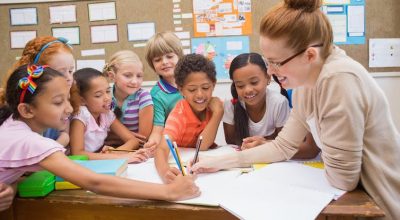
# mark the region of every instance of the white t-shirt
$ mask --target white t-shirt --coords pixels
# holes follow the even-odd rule
[[[258,122],[253,122],[249,117],[249,135],[252,136],[256,136],[256,135],[265,137],[271,135],[275,132],[275,128],[279,127],[283,127],[289,115],[290,109],[287,98],[280,94],[279,92],[266,88],[266,108],[265,113],[262,119]],[[225,100],[224,109],[223,122],[234,126],[234,107],[230,100]],[[245,108],[244,102],[240,101],[242,105]]]

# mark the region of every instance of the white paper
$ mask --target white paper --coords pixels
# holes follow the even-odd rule
[[[220,3],[218,7],[218,12],[221,13],[231,13],[232,11],[232,4],[230,3]]]
[[[378,39],[370,39],[369,42],[369,67],[400,67],[400,38],[382,38]]]
[[[87,50],[82,50],[81,52],[81,56],[90,56],[101,55],[105,55],[105,49],[103,48],[99,49],[95,49]]]
[[[92,3],[88,4],[89,16],[89,20],[92,21],[111,20],[116,18],[115,2],[107,2],[105,3]]]
[[[147,40],[151,38],[155,33],[155,23],[151,22],[147,22],[149,23],[138,23],[128,24],[128,41],[138,41]]]
[[[181,40],[181,43],[183,47],[190,47],[190,40]]]
[[[173,20],[173,23],[176,24],[181,24],[183,22],[180,20]]]
[[[69,44],[80,44],[80,34],[79,27],[67,27],[63,28],[52,28],[52,35],[55,37],[62,37],[67,39]]]
[[[222,32],[223,35],[242,35],[242,29],[240,28],[232,28],[230,29],[223,29]]]
[[[180,13],[181,11],[181,9],[179,8],[174,8],[173,11],[173,13]]]
[[[363,5],[360,5],[356,6],[348,6],[348,32],[351,33],[355,32],[357,33],[361,33],[365,32],[365,30],[364,25],[365,27],[364,20],[364,7]]]
[[[208,151],[199,151],[199,156],[202,157],[206,156],[210,157],[215,156],[220,156],[232,153],[237,151],[235,146],[233,145],[226,145],[222,146],[218,146],[217,148],[206,150]],[[185,165],[189,163],[194,158],[195,150],[194,148],[183,148],[179,147],[178,150],[183,164]],[[169,161],[167,161],[171,164],[175,164],[174,158],[173,158],[171,154],[169,156]]]
[[[336,15],[328,14],[327,16],[332,26],[334,38],[334,42],[346,42],[347,38],[347,36],[346,15]]]
[[[346,4],[350,4],[350,0],[323,0],[323,4],[327,4],[331,5],[329,4],[335,5]]]
[[[91,29],[91,42],[94,43],[116,42],[118,41],[117,26],[118,25],[105,25],[103,26],[92,26]]]
[[[179,3],[181,1],[179,0],[172,0],[173,3]]]
[[[144,47],[146,46],[146,43],[137,43],[133,44],[134,49],[135,48]]]
[[[102,72],[105,64],[105,60],[77,60],[76,63],[77,61],[76,69],[78,70],[84,68],[93,68],[97,70]]]
[[[175,32],[175,35],[180,39],[190,39],[190,32]]]
[[[224,15],[225,22],[236,22],[237,20],[237,16],[234,14],[226,14],[228,15]]]
[[[326,7],[326,12],[334,12],[338,13],[339,12],[343,12],[344,8],[341,6],[328,6],[330,7]]]
[[[183,19],[189,18],[193,18],[193,14],[191,13],[182,13],[181,16]]]
[[[191,54],[191,49],[189,48],[184,48],[183,51],[184,55]]]
[[[37,24],[37,9],[35,8],[20,8],[18,9],[10,9],[11,25],[30,25]]]
[[[180,5],[178,4],[174,4],[173,7],[176,8],[180,8]]]
[[[226,44],[226,49],[229,50],[242,50],[243,48],[242,41],[227,41]]]
[[[173,14],[173,19],[181,19],[182,17],[182,15],[180,14]]]
[[[175,30],[176,32],[183,31],[183,27],[175,27]]]
[[[210,32],[210,25],[207,23],[197,23],[197,32],[202,32],[206,33]]]
[[[72,22],[76,22],[76,5],[66,5],[64,6],[53,6],[49,7],[50,19],[50,23],[59,23]]]
[[[11,48],[24,48],[27,42],[35,38],[36,38],[36,31],[12,31],[11,33],[10,31],[10,36]]]

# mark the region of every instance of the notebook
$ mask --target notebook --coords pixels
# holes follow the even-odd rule
[[[124,176],[127,168],[127,160],[125,159],[112,159],[110,160],[77,160],[73,162],[75,162],[82,166],[91,170],[96,173],[101,174],[116,176]],[[64,179],[58,176],[56,178],[56,182],[60,182],[64,181]]]

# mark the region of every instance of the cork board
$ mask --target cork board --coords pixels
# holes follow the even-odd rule
[[[158,80],[157,76],[147,64],[144,59],[145,53],[145,47],[134,47],[133,45],[137,43],[145,44],[145,41],[139,42],[128,41],[127,23],[150,22],[155,22],[156,32],[163,31],[174,31],[179,27],[178,31],[189,32],[193,38],[193,19],[187,18],[174,19],[173,14],[174,7],[180,9],[180,13],[192,13],[192,0],[183,0],[174,3],[172,0],[115,0],[117,20],[98,21],[90,22],[88,12],[88,3],[100,3],[105,1],[91,0],[93,1],[73,1],[45,3],[9,4],[1,5],[0,10],[1,19],[0,20],[0,51],[4,52],[0,59],[0,66],[2,70],[0,74],[1,80],[3,76],[21,54],[23,49],[10,49],[10,31],[29,31],[36,30],[38,36],[51,35],[51,29],[57,27],[74,27],[78,26],[80,29],[80,44],[73,46],[75,59],[107,59],[115,52],[122,49],[130,49],[136,52],[141,58],[145,66],[145,81]],[[400,25],[398,13],[400,10],[400,5],[397,0],[366,0],[366,43],[362,45],[340,45],[349,55],[362,64],[371,72],[385,72],[400,71],[400,68],[368,68],[368,38],[400,38]],[[250,51],[259,52],[259,37],[258,28],[260,20],[267,10],[280,1],[276,0],[252,0],[252,28],[253,32],[250,36]],[[9,8],[24,8],[26,7],[36,7],[38,12],[38,25],[20,26],[10,26]],[[92,44],[90,40],[90,26],[97,25],[110,25],[115,23],[118,27],[118,42],[110,43],[102,43]],[[49,19],[49,6],[69,5],[71,4],[76,5],[77,22],[61,24],[50,24]],[[105,55],[101,55],[86,57],[81,57],[81,50],[100,49],[105,48]],[[180,24],[176,24],[173,20],[180,20]]]

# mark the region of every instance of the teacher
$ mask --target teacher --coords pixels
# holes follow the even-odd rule
[[[255,163],[267,163],[288,160],[296,153],[306,134],[310,131],[321,152],[321,157],[324,163],[326,177],[332,186],[343,190],[350,191],[356,188],[358,184],[362,185],[366,191],[386,213],[385,219],[400,219],[400,136],[392,120],[387,100],[378,85],[363,66],[351,58],[347,56],[345,52],[333,44],[333,37],[332,28],[327,18],[320,10],[321,4],[320,0],[285,0],[283,4],[277,5],[265,15],[261,22],[260,29],[260,45],[270,75],[276,75],[283,87],[287,89],[294,89],[293,100],[293,109],[288,120],[275,140],[251,149],[219,157],[201,159],[191,168],[195,172],[211,172],[227,168],[245,166]]]

